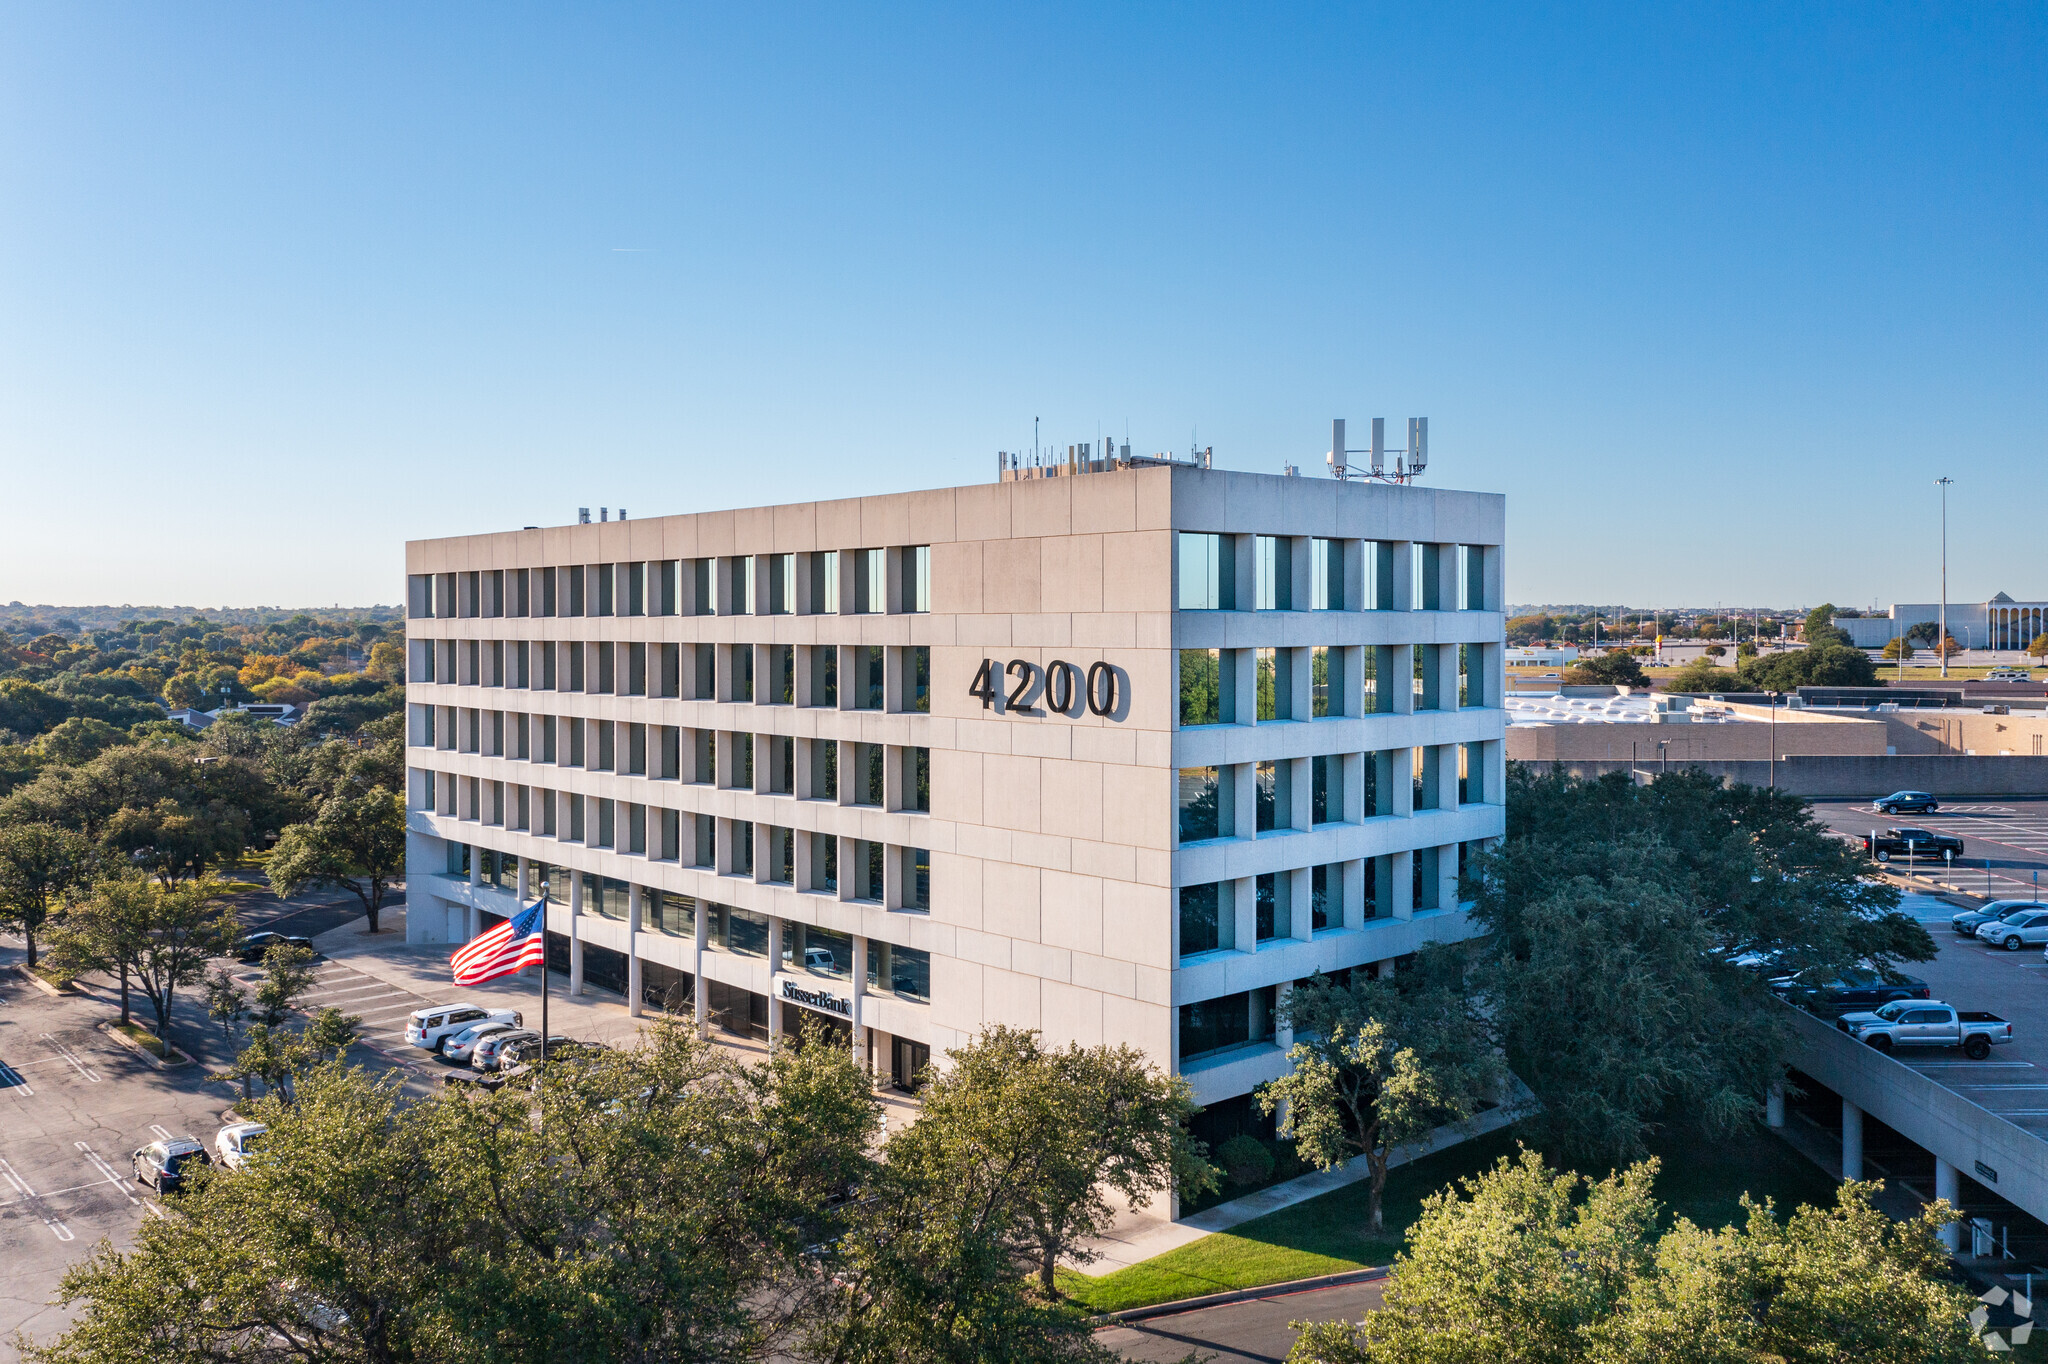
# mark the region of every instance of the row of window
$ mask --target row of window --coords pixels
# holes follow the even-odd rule
[[[1471,545],[1183,532],[1178,533],[1177,606],[1183,610],[1496,610],[1485,603],[1484,546]],[[1240,574],[1240,556],[1249,558],[1249,575]],[[1396,593],[1401,577],[1407,578],[1407,593]]]
[[[921,546],[679,559],[410,575],[408,611],[413,618],[451,618],[915,613],[930,611],[930,547]]]
[[[415,746],[759,793],[924,813],[930,810],[930,748],[860,742],[460,708],[415,707]]]
[[[712,950],[755,959],[769,956],[773,937],[780,936],[781,969],[845,982],[851,978],[856,957],[852,935],[740,909],[687,894],[643,886],[639,888],[641,930],[692,939],[700,907],[707,919],[707,946]],[[627,881],[535,861],[529,864],[528,896],[559,905],[570,905],[576,881],[581,880],[581,913],[626,922],[633,888]],[[866,988],[922,1003],[929,1003],[930,957],[927,951],[869,938]],[[449,874],[467,877],[474,857],[481,883],[510,892],[517,889],[516,856],[452,841],[447,844]]]
[[[724,818],[638,803],[442,773],[420,772],[414,808],[430,809],[439,815],[732,876],[905,910],[925,911],[930,909],[930,851],[762,822]]]
[[[1179,654],[1179,721],[1182,728],[1209,725],[1395,713],[1394,646],[1315,646],[1306,648],[1182,649]],[[1411,645],[1413,711],[1479,707],[1489,703],[1484,644],[1434,645]],[[1455,663],[1455,684],[1446,685],[1446,666]]]
[[[927,646],[832,645],[688,644],[474,640],[416,640],[412,642],[411,681],[423,683],[808,707],[926,713],[930,708],[931,659]]]
[[[1250,942],[1245,942],[1239,917],[1240,897],[1248,890],[1235,880],[1184,886],[1177,892],[1180,958],[1184,961],[1217,951],[1256,951],[1259,944],[1271,940],[1306,937],[1347,926],[1344,908],[1347,895],[1358,908],[1359,924],[1393,914],[1394,854],[1308,867],[1306,905],[1298,903],[1299,877],[1289,870],[1248,878]],[[1439,908],[1441,849],[1433,846],[1410,851],[1410,904],[1417,911]],[[1458,872],[1462,876],[1469,855],[1479,844],[1458,844]],[[1305,922],[1296,923],[1296,909],[1306,910]]]
[[[1212,839],[1256,836],[1406,813],[1397,804],[1399,777],[1409,776],[1410,812],[1441,808],[1441,776],[1444,762],[1456,764],[1458,805],[1486,802],[1484,740],[1461,744],[1428,746],[1179,769],[1177,788],[1177,831],[1182,847]],[[1240,783],[1250,783],[1253,827],[1241,830]]]

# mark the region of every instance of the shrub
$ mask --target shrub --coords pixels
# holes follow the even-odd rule
[[[1275,1167],[1275,1157],[1265,1144],[1249,1134],[1239,1134],[1222,1143],[1217,1150],[1216,1157],[1232,1184],[1240,1186],[1254,1185],[1270,1177]]]

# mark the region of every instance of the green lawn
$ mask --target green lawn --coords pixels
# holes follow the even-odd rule
[[[1375,1240],[1364,1233],[1368,1192],[1362,1182],[1199,1240],[1142,1263],[1096,1277],[1060,1270],[1062,1291],[1079,1304],[1093,1311],[1111,1311],[1389,1263],[1400,1249],[1400,1237],[1419,1214],[1422,1198],[1459,1177],[1475,1173],[1514,1151],[1517,1142],[1510,1133],[1491,1133],[1389,1173],[1384,1210],[1387,1237]],[[1682,1215],[1704,1225],[1724,1226],[1739,1217],[1742,1193],[1773,1199],[1781,1215],[1801,1203],[1832,1203],[1834,1186],[1827,1176],[1776,1138],[1760,1132],[1720,1142],[1689,1137],[1660,1140],[1653,1151],[1664,1160],[1656,1189],[1673,1219]]]

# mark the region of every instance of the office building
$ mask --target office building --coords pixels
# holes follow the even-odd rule
[[[1496,495],[1110,460],[1010,469],[991,485],[417,541],[409,544],[409,939],[458,944],[531,896],[546,895],[554,959],[573,991],[596,985],[732,1032],[771,1037],[817,1019],[879,1077],[906,1084],[928,1060],[997,1022],[1041,1029],[1054,1042],[1131,1043],[1188,1077],[1203,1103],[1231,1102],[1285,1069],[1284,992],[1314,971],[1379,970],[1428,941],[1468,935],[1457,892],[1460,865],[1504,828],[1503,499]]]

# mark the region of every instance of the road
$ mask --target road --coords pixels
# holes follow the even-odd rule
[[[1991,801],[1959,801],[1931,814],[1887,816],[1872,811],[1867,801],[1815,800],[1814,813],[1833,830],[1857,840],[1875,829],[1913,825],[1964,839],[1964,856],[1940,876],[1968,893],[2004,898],[2032,897],[2037,883],[2048,879],[2048,798],[2002,798]],[[1903,858],[1894,863],[1896,870],[1907,870]]]
[[[1282,1364],[1296,1337],[1293,1321],[1355,1320],[1380,1305],[1384,1279],[1301,1292],[1283,1293],[1230,1304],[1193,1310],[1105,1328],[1096,1333],[1096,1340],[1126,1359],[1171,1364],[1194,1353],[1222,1364]]]

